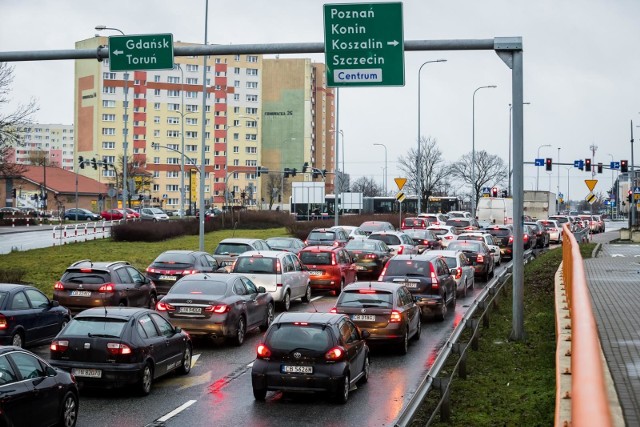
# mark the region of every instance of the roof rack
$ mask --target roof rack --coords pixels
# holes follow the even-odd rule
[[[78,261],[74,262],[71,266],[72,267],[78,266],[79,264],[88,262],[88,263],[92,264],[92,261],[89,259],[85,259]]]
[[[116,264],[120,264],[131,265],[129,262],[125,261],[114,261],[107,264],[106,267],[110,267]]]

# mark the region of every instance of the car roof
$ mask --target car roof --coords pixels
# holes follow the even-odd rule
[[[75,262],[68,267],[68,269],[75,269],[86,268],[88,267],[94,269],[108,269],[114,266],[119,265],[130,265],[130,263],[126,261],[99,261],[95,262],[88,259],[82,260]]]
[[[400,235],[407,234],[403,231],[391,230],[383,230],[379,231],[376,231],[370,234],[369,237],[373,236],[374,235],[394,235],[398,236]]]
[[[455,250],[430,250],[429,253],[433,255],[438,255],[446,257],[454,257],[458,254],[462,252],[461,251]]]
[[[0,291],[9,291],[14,289],[27,288],[25,287],[33,288],[33,286],[29,285],[20,284],[6,283],[0,283]]]
[[[274,319],[272,324],[281,323],[286,323],[303,322],[315,324],[334,324],[347,316],[343,314],[331,313],[321,313],[295,312],[283,312]]]
[[[164,254],[209,254],[206,252],[190,250],[168,250],[161,253]]]
[[[235,243],[250,244],[257,241],[262,241],[262,239],[246,238],[226,238],[222,240],[221,239],[220,243]]]
[[[359,282],[354,282],[346,286],[343,290],[344,291],[352,290],[357,289],[371,289],[382,290],[395,291],[401,284],[389,282],[369,281],[357,281]]]
[[[184,276],[181,280],[206,281],[228,282],[237,277],[247,277],[243,274],[237,273],[227,273],[225,274],[209,272],[210,273],[197,273]]]
[[[238,258],[254,257],[268,257],[272,258],[283,257],[291,253],[287,252],[271,250],[265,250],[261,251],[253,250],[251,251],[247,251],[243,253],[238,255]]]
[[[320,245],[312,245],[302,248],[300,252],[312,252],[333,251],[341,248],[340,246]]]
[[[74,320],[85,317],[100,317],[122,319],[127,320],[141,312],[153,312],[153,310],[137,307],[119,307],[108,306],[104,307],[95,307],[83,311],[74,316]]]

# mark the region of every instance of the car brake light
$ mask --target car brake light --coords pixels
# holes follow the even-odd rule
[[[175,311],[175,307],[170,304],[160,301],[156,303],[156,310],[159,311]]]
[[[528,241],[529,237],[529,236],[525,234],[523,237],[524,241]]]
[[[127,355],[132,353],[131,349],[128,345],[119,343],[107,343],[107,351],[112,355]]]
[[[513,243],[513,236],[510,236],[509,239],[508,243],[511,244]]]
[[[308,322],[294,322],[294,325],[301,326],[308,326]]]
[[[58,281],[54,286],[54,290],[64,290],[64,286],[62,282]]]
[[[434,265],[430,263],[430,275],[432,282],[432,289],[437,289],[439,288],[439,284],[438,277],[435,270]]]
[[[115,288],[114,284],[110,283],[108,283],[101,286],[98,291],[102,293],[111,293],[115,291]]]
[[[365,257],[365,258],[370,259],[377,259],[377,255],[375,254],[367,254]]]
[[[335,307],[332,308],[328,311],[331,313],[335,313],[333,314],[337,313],[337,308]]]
[[[81,267],[80,272],[87,273],[91,273],[92,271],[92,269],[90,268],[82,268]]]
[[[402,318],[400,312],[396,310],[392,310],[389,322],[392,323],[397,323],[401,322]]]
[[[5,329],[6,329],[8,325],[5,316],[0,314],[0,330]]]
[[[403,228],[407,225],[405,225],[405,221],[402,221],[401,226],[401,228]]]
[[[266,345],[265,345],[261,343],[257,347],[257,358],[264,359],[268,358],[271,356],[271,352]]]
[[[445,239],[450,240],[452,240],[454,236],[450,235],[446,235],[445,237],[444,235]]]
[[[382,270],[380,275],[378,279],[378,281],[382,281],[385,279],[383,279],[384,277],[389,264],[389,261],[387,261],[387,262]]]
[[[336,258],[335,253],[332,253],[332,265],[334,265],[335,267],[336,263]]]
[[[345,350],[341,347],[337,346],[329,350],[325,355],[325,359],[328,361],[339,361],[343,359],[345,354]]]
[[[376,290],[374,289],[361,289],[357,291],[362,294],[375,294],[376,292]]]
[[[276,274],[281,274],[281,264],[279,260],[277,260],[276,263]]]
[[[54,340],[50,345],[50,350],[54,352],[63,352],[67,350],[69,344],[68,340]]]
[[[404,248],[403,244],[402,246],[401,244],[397,252],[398,256],[399,255],[403,254]]]
[[[484,261],[484,256],[482,254],[478,254],[476,259],[477,263],[483,263]]]
[[[199,273],[199,270],[185,270],[181,273],[184,275],[187,275]]]
[[[205,308],[204,311],[208,312],[212,312],[218,314],[222,314],[230,311],[231,307],[230,306],[225,304],[220,304],[222,305],[216,305],[214,306],[212,305]]]
[[[457,266],[456,271],[455,279],[457,279],[461,278],[462,274],[462,268]]]

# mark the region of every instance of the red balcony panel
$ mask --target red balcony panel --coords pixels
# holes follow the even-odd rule
[[[145,135],[146,133],[146,126],[134,126],[133,133],[135,135]]]
[[[138,99],[134,99],[133,106],[139,108],[145,108],[146,110],[147,104],[147,99],[144,99],[140,98]]]
[[[224,116],[214,116],[214,124],[217,125],[225,125],[226,127],[228,117]]]
[[[217,72],[227,72],[228,66],[228,64],[224,63],[217,63],[219,64],[215,64],[214,70]]]
[[[227,78],[226,76],[224,77],[215,77],[214,81],[216,86],[226,87],[227,83]]]
[[[147,72],[145,71],[134,71],[133,76],[134,80],[138,80],[139,81],[143,84],[146,84],[147,78]]]
[[[134,149],[145,149],[146,147],[146,140],[134,140],[133,143]]]
[[[221,112],[226,112],[227,110],[227,104],[225,103],[218,103],[214,104],[214,111]]]
[[[134,112],[133,117],[134,122],[146,122],[146,113],[144,112]]]
[[[137,94],[145,94],[147,90],[147,89],[145,86],[137,85],[135,86],[134,87],[134,93]]]

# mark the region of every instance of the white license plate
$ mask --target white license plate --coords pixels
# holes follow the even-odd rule
[[[179,307],[179,312],[182,313],[197,314],[201,314],[202,310],[202,308],[198,307]]]
[[[322,275],[322,271],[311,271],[308,273],[312,276],[317,276]]]
[[[86,297],[90,297],[91,295],[91,291],[83,291],[73,290],[75,291],[71,291],[71,296],[77,296]]]
[[[359,271],[366,270],[366,267],[365,266],[357,265],[356,268]]]
[[[293,373],[312,374],[313,372],[313,367],[311,366],[300,366],[294,365],[296,366],[288,365],[282,365],[281,368],[281,372],[284,373]]]
[[[352,320],[357,321],[375,321],[375,315],[353,315],[352,318]]]
[[[176,276],[166,275],[161,275],[160,277],[159,275],[159,280],[167,280],[176,281],[177,279],[177,277]]]
[[[413,289],[418,287],[418,283],[412,282],[407,282],[403,284],[408,288],[409,288]]]
[[[102,371],[98,369],[88,369],[72,368],[72,374],[77,377],[99,378],[101,378]]]

